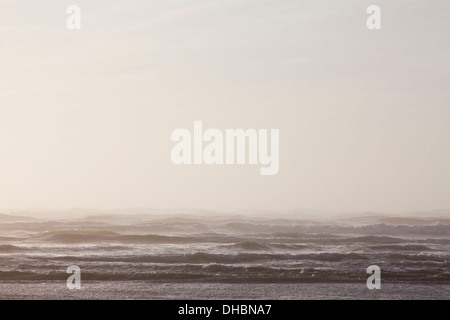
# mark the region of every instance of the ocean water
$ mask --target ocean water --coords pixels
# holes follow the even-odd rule
[[[4,219],[0,224],[0,298],[7,299],[29,298],[34,299],[70,298],[83,299],[153,299],[223,298],[276,299],[345,299],[349,298],[374,299],[447,299],[450,286],[450,218],[397,218],[376,216],[329,221],[317,219],[273,218],[216,215],[206,217],[187,215],[160,216],[142,215],[102,215],[66,220]],[[368,290],[366,286],[366,268],[375,264],[381,268],[382,290]],[[75,292],[66,288],[67,268],[72,264],[81,268],[82,290]]]

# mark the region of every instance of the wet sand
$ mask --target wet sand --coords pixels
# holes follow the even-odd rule
[[[222,299],[226,300],[239,299],[292,300],[315,299],[387,299],[391,300],[404,299],[440,299],[448,300],[450,296],[450,284],[420,284],[386,283],[378,290],[369,290],[364,283],[323,283],[279,284],[235,284],[213,283],[187,283],[148,281],[116,281],[112,282],[92,281],[83,281],[81,290],[68,290],[64,281],[57,281],[43,282],[37,281],[1,281],[0,286],[0,299],[36,299],[40,300],[57,299],[110,299],[114,300],[121,299],[169,300],[188,299]]]

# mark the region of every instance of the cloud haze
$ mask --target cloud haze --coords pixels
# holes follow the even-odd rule
[[[187,207],[219,210],[306,208],[342,211],[376,210],[389,211],[425,210],[450,208],[450,90],[449,2],[441,0],[431,2],[377,1],[382,10],[382,30],[368,31],[365,24],[368,1],[263,1],[259,0],[197,1],[58,1],[2,1],[0,5],[0,209],[89,207],[93,208],[150,207],[164,208]],[[260,176],[255,166],[174,166],[170,159],[170,133],[177,128],[191,128],[194,120],[201,120],[206,128],[280,128],[280,169],[276,176]],[[75,3],[82,8],[82,30],[69,32],[66,27],[66,7]]]

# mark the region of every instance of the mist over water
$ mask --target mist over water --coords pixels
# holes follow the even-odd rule
[[[435,284],[450,284],[450,219],[443,217],[428,218],[376,216],[334,219],[269,218],[265,217],[231,215],[215,215],[207,216],[180,214],[171,216],[151,215],[94,215],[69,220],[16,218],[2,215],[0,226],[0,281],[65,281],[68,276],[65,271],[69,265],[78,265],[81,269],[83,282],[98,281],[103,282],[149,280],[185,283],[193,282],[210,283],[339,283],[344,282],[365,284],[367,267],[376,264],[382,269],[382,283]]]

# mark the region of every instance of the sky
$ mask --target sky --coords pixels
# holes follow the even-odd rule
[[[450,209],[450,38],[450,3],[446,0],[425,1],[223,0],[133,0],[127,1],[103,0],[41,1],[0,0],[0,210],[88,208],[108,209],[134,207],[169,208],[191,208],[223,210],[306,208],[333,211],[398,211]],[[261,176],[257,165],[173,165],[170,156],[174,143],[170,140],[173,129],[184,128],[192,131],[195,120],[203,121],[204,128],[230,129],[239,128],[280,129],[280,167],[277,175]],[[381,7],[381,30],[368,30],[366,7],[375,3]],[[74,4],[81,8],[81,30],[67,30],[67,7]]]

